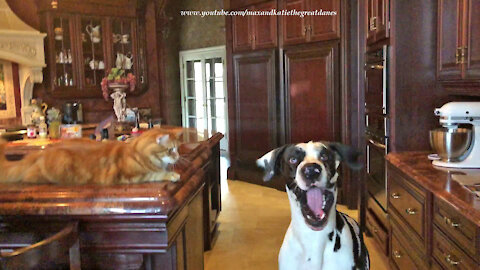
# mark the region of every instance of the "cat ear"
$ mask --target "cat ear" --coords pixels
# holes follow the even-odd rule
[[[163,135],[159,135],[156,139],[157,144],[162,145],[166,144],[168,141],[170,136],[167,134]]]

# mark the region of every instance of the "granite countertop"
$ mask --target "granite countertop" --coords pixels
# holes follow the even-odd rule
[[[399,153],[391,153],[387,155],[387,161],[419,184],[419,185],[433,193],[435,197],[439,198],[451,205],[461,214],[473,222],[480,227],[480,198],[477,193],[467,188],[465,184],[480,183],[480,169],[468,170],[441,168],[433,166],[427,156],[430,153],[424,152],[403,152]]]
[[[178,182],[162,181],[138,184],[103,186],[93,185],[71,186],[0,184],[0,215],[71,215],[84,216],[137,214],[142,215],[154,215],[158,218],[168,218],[173,213],[204,184],[204,177],[205,172],[202,166],[210,159],[212,146],[216,145],[224,136],[219,133],[214,134],[209,138],[190,129],[184,129],[179,148],[183,162],[175,169],[181,174],[181,178]],[[38,151],[42,148],[27,149],[23,148],[21,152]],[[15,155],[19,153],[14,147],[6,150]]]

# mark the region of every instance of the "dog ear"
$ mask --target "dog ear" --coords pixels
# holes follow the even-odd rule
[[[341,156],[341,161],[343,161],[352,169],[357,170],[362,169],[363,165],[362,163],[358,161],[358,157],[362,154],[355,149],[347,145],[346,145],[339,143],[331,143],[329,146],[332,150],[339,154],[340,158]]]
[[[280,172],[281,167],[282,157],[286,149],[289,145],[285,145],[283,146],[275,149],[269,152],[260,158],[256,161],[257,165],[265,170],[265,175],[263,179],[266,182],[271,180],[274,176],[279,174]]]

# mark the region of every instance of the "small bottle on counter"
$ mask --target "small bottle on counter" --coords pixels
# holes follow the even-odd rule
[[[27,138],[30,139],[35,139],[37,137],[37,133],[36,126],[32,124],[27,126]]]
[[[45,122],[45,117],[43,116],[39,117],[40,123],[38,127],[38,134],[41,139],[47,138],[48,128],[46,123]]]

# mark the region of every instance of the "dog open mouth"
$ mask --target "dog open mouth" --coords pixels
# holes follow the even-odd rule
[[[320,188],[316,187],[312,187],[305,191],[302,190],[300,198],[301,211],[308,226],[312,229],[318,231],[322,230],[326,223],[328,219],[328,215],[332,206],[334,202],[334,196],[333,192]]]

